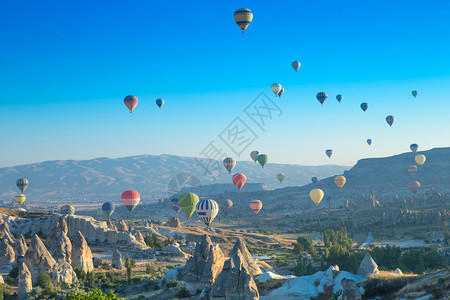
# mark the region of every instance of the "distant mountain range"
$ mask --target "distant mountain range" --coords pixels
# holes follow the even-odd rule
[[[174,181],[182,189],[184,184],[173,178],[179,174],[192,174],[196,179],[196,185],[202,185],[207,194],[218,194],[237,189],[230,183],[232,174],[239,172],[247,175],[247,183],[240,192],[245,192],[269,190],[289,186],[302,186],[310,182],[312,176],[322,178],[340,174],[349,167],[332,165],[318,166],[308,166],[269,163],[263,168],[258,164],[251,161],[239,161],[231,175],[224,169],[222,162],[218,162],[221,172],[213,182],[210,175],[204,176],[205,172],[195,158],[169,155],[140,155],[136,156],[113,159],[109,158],[100,158],[89,160],[68,160],[50,161],[4,168],[0,168],[0,202],[9,202],[19,191],[16,185],[17,178],[27,178],[31,184],[25,192],[28,204],[42,204],[51,202],[66,203],[111,201],[120,202],[120,196],[123,191],[129,189],[134,189],[140,192],[143,203],[167,197],[173,193]],[[277,179],[277,173],[284,173],[286,176],[282,184]],[[189,188],[189,184],[184,185]]]

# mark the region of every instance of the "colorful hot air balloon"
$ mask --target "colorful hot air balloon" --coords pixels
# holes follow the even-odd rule
[[[233,175],[232,180],[233,183],[238,189],[239,190],[243,187],[246,181],[246,176],[244,174],[240,173],[237,173]]]
[[[271,88],[272,92],[276,95],[274,96],[277,96],[279,92],[280,92],[282,88],[281,84],[277,83],[273,83],[271,86]]]
[[[264,165],[268,162],[268,155],[264,154],[259,154],[257,158],[257,160],[264,169]]]
[[[20,205],[24,203],[26,199],[26,196],[23,194],[17,194],[14,198],[17,204]]]
[[[181,195],[178,199],[178,202],[180,207],[189,219],[192,215],[196,208],[197,203],[199,203],[199,198],[196,194],[189,192],[190,193],[185,193]]]
[[[177,215],[178,215],[178,214],[181,210],[180,205],[179,207],[178,199],[176,198],[172,198],[174,199],[171,199],[170,204],[170,208],[171,206],[172,210],[174,210]]]
[[[338,94],[336,97],[337,101],[340,103],[342,101],[343,97],[341,94]]]
[[[369,106],[368,103],[364,103],[366,102],[363,103],[362,102],[360,106],[361,108],[364,112],[368,109]]]
[[[340,175],[341,176],[336,176],[335,178],[335,182],[338,187],[341,188],[343,187],[346,182],[346,178],[345,177]]]
[[[250,154],[250,156],[255,163],[256,163],[258,155],[260,154],[259,151],[252,151]]]
[[[413,153],[416,153],[418,151],[419,145],[414,143],[410,145],[410,148]]]
[[[156,100],[156,104],[160,109],[164,104],[164,100],[162,99],[158,99]]]
[[[310,191],[310,197],[313,202],[317,205],[320,203],[324,196],[324,192],[320,189],[314,189]]]
[[[314,184],[317,183],[318,179],[317,177],[312,177],[311,180]]]
[[[414,165],[413,165],[409,167],[408,166],[408,171],[411,175],[415,175],[417,173],[418,169],[418,167]]]
[[[426,157],[424,155],[420,154],[415,156],[415,160],[418,165],[423,165],[426,160]]]
[[[128,190],[124,192],[123,192],[121,196],[122,203],[126,206],[125,207],[130,211],[130,215],[131,214],[140,201],[140,195],[137,191],[133,190]]]
[[[281,96],[284,92],[284,88],[283,86],[278,94],[278,97],[281,98]]]
[[[16,181],[17,188],[18,187],[22,193],[26,190],[29,184],[29,181],[28,180],[24,178],[21,178]]]
[[[232,170],[233,170],[236,165],[236,161],[232,158],[228,157],[229,158],[225,158],[223,162],[224,166],[229,172],[230,174]]]
[[[263,205],[261,201],[259,200],[252,200],[250,203],[250,207],[256,215],[257,214],[258,214],[261,209]]]
[[[319,181],[315,184],[317,188],[321,189],[325,186],[323,182],[321,181]]]
[[[75,208],[71,205],[65,205],[60,208],[60,214],[65,215],[73,215],[75,212]]]
[[[204,199],[197,203],[196,208],[196,209],[197,214],[208,227],[210,224],[217,215],[219,211],[219,206],[216,201],[215,201],[211,199]]]
[[[105,202],[102,206],[102,210],[105,215],[108,216],[108,220],[112,214],[115,210],[115,204],[111,202]]]
[[[124,97],[124,102],[126,106],[130,111],[131,114],[137,105],[138,103],[138,98],[135,96],[131,95]]]
[[[231,208],[233,206],[233,202],[229,199],[225,199],[227,200],[223,201],[224,205],[228,208]]]
[[[413,90],[412,93],[412,94],[414,97],[415,99],[418,94],[418,91],[417,90]]]
[[[240,28],[242,31],[243,34],[247,28],[250,24],[253,18],[253,14],[252,13],[249,9],[245,8],[241,8],[237,10],[236,10],[234,14],[234,19],[236,23]]]
[[[391,127],[392,125],[393,124],[395,120],[394,116],[390,115],[386,117],[386,121]]]
[[[285,174],[283,173],[279,173],[277,176],[277,178],[280,182],[281,183],[284,179],[285,178]]]
[[[295,62],[291,62],[293,63],[291,64],[295,71],[297,72],[301,65],[302,64],[298,61],[293,61]]]
[[[325,152],[328,157],[331,158],[332,154],[333,154],[333,150],[331,149],[327,149],[329,150],[325,150],[327,151]]]
[[[416,194],[418,190],[419,190],[421,185],[420,184],[418,181],[414,181],[409,184],[409,189],[415,194]]]
[[[326,100],[328,96],[327,95],[325,92],[319,92],[316,96],[317,100],[321,103],[322,106],[323,104]]]

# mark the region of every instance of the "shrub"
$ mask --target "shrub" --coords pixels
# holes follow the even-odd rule
[[[178,291],[176,295],[176,297],[181,298],[186,298],[191,297],[191,293],[184,287]]]
[[[175,287],[178,283],[180,281],[176,280],[170,280],[167,284],[167,286],[168,288]]]
[[[44,289],[51,288],[53,287],[52,280],[49,274],[45,273],[41,273],[38,277],[37,282],[37,286],[38,286]]]

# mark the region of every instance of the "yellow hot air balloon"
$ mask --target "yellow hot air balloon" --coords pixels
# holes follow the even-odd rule
[[[415,160],[418,165],[423,165],[426,160],[426,157],[424,155],[420,154],[415,156]]]
[[[324,196],[324,192],[320,189],[314,189],[310,191],[310,197],[313,202],[317,205],[320,203]]]
[[[17,194],[14,199],[15,199],[16,203],[19,205],[23,204],[25,202],[26,198],[27,197],[23,194]]]
[[[335,178],[335,182],[338,187],[341,188],[343,187],[346,182],[346,178],[343,176],[336,176]]]

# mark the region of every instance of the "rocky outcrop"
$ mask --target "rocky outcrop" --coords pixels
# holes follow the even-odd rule
[[[72,248],[72,257],[71,255],[72,263],[72,267],[75,268],[77,267],[82,269],[86,272],[94,270],[93,262],[93,258],[91,250],[80,230],[75,237],[73,241]]]
[[[65,282],[69,284],[75,283],[77,280],[76,274],[74,271],[72,267],[68,262],[61,260],[60,262],[56,263],[53,267],[52,278],[55,283]]]
[[[252,257],[247,248],[243,239],[240,238],[239,237],[234,246],[230,256],[237,255],[237,252],[240,251],[242,255],[243,259],[243,263],[244,263],[250,275],[255,276],[262,274],[261,270]]]
[[[58,220],[56,222],[54,229],[51,233],[47,235],[46,243],[47,249],[51,252],[53,256],[56,261],[63,260],[70,264],[71,260],[72,244],[70,240],[67,236],[68,230],[68,226],[66,221],[64,217],[62,217]]]
[[[117,227],[117,230],[123,232],[129,232],[128,225],[124,222],[123,218],[119,223]]]
[[[176,228],[181,227],[181,223],[177,217],[173,217],[169,219],[164,225],[171,227],[172,227]]]
[[[183,271],[185,267],[186,266],[178,266],[174,268],[169,270],[165,273],[161,279],[160,284],[160,286],[165,286],[169,281],[174,280],[180,281],[183,280]]]
[[[148,228],[152,228],[153,226],[153,224],[151,222],[147,221],[145,221],[144,224],[145,227]]]
[[[218,245],[214,246],[210,238],[206,235],[204,235],[201,242],[196,246],[194,254],[187,262],[183,271],[183,279],[186,283],[186,286],[189,291],[194,292],[198,289],[202,290],[204,288],[211,288],[212,285],[221,271],[223,267],[225,259],[223,252]]]
[[[18,294],[17,299],[22,300],[24,300],[31,291],[32,289],[32,276],[27,266],[24,262],[22,262],[19,267],[18,284]]]
[[[368,252],[366,254],[359,267],[358,271],[358,275],[365,277],[366,277],[371,274],[376,274],[379,272],[377,264],[375,262]]]
[[[0,219],[0,236],[1,238],[6,240],[9,244],[13,244],[14,243],[14,239],[9,226],[7,222],[5,222],[1,217]]]
[[[23,258],[25,255],[28,248],[24,237],[23,235],[20,235],[17,242],[16,241],[15,249],[16,257],[19,258]]]
[[[53,267],[56,262],[45,246],[41,239],[36,235],[35,235],[31,241],[26,253],[24,257],[24,261],[28,268],[31,274],[33,283],[36,283],[38,278],[39,274],[44,273],[50,273],[53,271]]]
[[[179,245],[177,244],[179,243],[174,243],[161,249],[161,252],[165,254],[166,255],[173,256],[186,257],[186,254],[181,250]]]
[[[232,255],[229,260],[226,261],[222,270],[213,285],[210,294],[210,299],[213,300],[222,299],[251,300],[255,300],[259,299],[259,293],[255,282],[254,281],[252,276],[247,268],[248,264],[245,257],[238,247],[237,249]]]
[[[0,239],[0,266],[4,266],[12,264],[15,260],[16,257],[15,252],[13,248],[6,239]]]
[[[401,269],[398,268],[393,272],[398,275],[403,275],[403,271],[402,273]]]
[[[144,237],[140,231],[137,231],[136,235],[135,236],[137,241],[145,245],[145,242]]]
[[[341,282],[343,289],[341,300],[361,300],[362,296],[360,291],[355,281],[351,279],[348,279],[344,278]]]
[[[118,249],[115,249],[115,250],[112,257],[112,267],[118,269],[118,270],[122,270],[123,266],[122,260],[122,256]]]
[[[111,230],[117,231],[117,229],[114,223],[114,222],[109,219],[107,222],[107,228]]]

